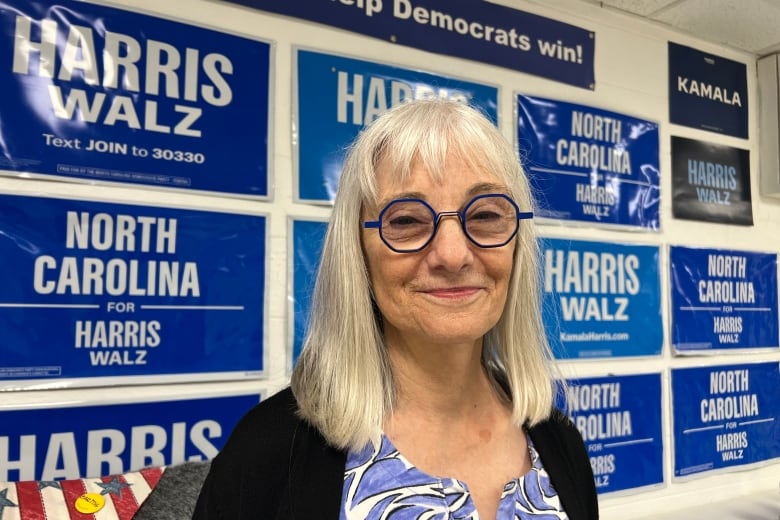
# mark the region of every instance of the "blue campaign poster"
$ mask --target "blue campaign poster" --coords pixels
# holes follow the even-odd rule
[[[292,239],[293,243],[292,258],[293,285],[292,290],[293,321],[292,344],[292,358],[294,363],[300,354],[306,330],[307,319],[311,306],[311,298],[316,274],[320,261],[323,242],[327,227],[327,222],[295,219],[292,223]]]
[[[501,66],[591,90],[595,89],[594,61],[596,36],[594,32],[552,19],[482,0],[462,0],[455,2],[436,0],[397,0],[392,2],[377,0],[344,0],[325,2],[281,2],[277,0],[228,0],[235,3],[258,9],[324,24],[377,38],[396,45],[402,45],[435,53]]]
[[[346,149],[363,127],[393,106],[409,99],[440,97],[462,101],[478,108],[496,123],[498,89],[494,87],[429,73],[400,68],[382,64],[298,49],[297,54],[297,84],[298,153],[297,198],[302,201],[329,203],[334,199]]]
[[[42,409],[21,409],[0,411],[0,481],[35,480],[49,481],[114,475],[150,467],[209,460],[217,454],[238,421],[249,409],[260,401],[260,395],[250,394],[161,401],[57,407]]]
[[[538,206],[536,213],[539,217],[560,220],[655,230],[660,229],[659,132],[658,123],[587,106],[519,94],[517,98],[517,136],[520,159],[528,174]]]
[[[543,317],[549,340],[557,358],[579,358],[660,355],[663,342],[663,329],[661,312],[659,252],[658,246],[620,244],[552,238],[540,238],[543,260],[542,267],[544,286]]]
[[[66,379],[83,386],[94,385],[97,378],[121,378],[121,382],[133,382],[133,376],[147,376],[143,383],[257,376],[263,370],[265,295],[266,218],[261,216],[59,199],[0,195],[0,256],[3,260],[0,291],[0,388],[47,384]]]
[[[663,482],[663,441],[661,421],[661,374],[650,374],[598,377],[567,380],[566,403],[558,403],[567,412],[583,437],[589,455],[598,493],[603,494],[655,485]]]
[[[674,454],[674,477],[683,477],[707,471],[732,468],[774,459],[780,457],[780,363],[775,362],[671,369],[672,387]]]
[[[778,346],[778,293],[777,254],[754,252],[672,246],[669,251],[672,314],[671,318],[672,346],[677,353],[718,350],[737,352],[750,348],[769,348]]]
[[[79,1],[62,0],[52,3],[27,0],[0,0],[0,78],[4,89],[0,102],[0,167],[15,174],[30,172],[84,182],[106,181],[213,192],[221,195],[268,197],[268,156],[270,44],[142,14]]]
[[[672,42],[668,42],[669,75],[669,118],[671,123],[748,139],[748,104],[747,67],[745,63],[741,63]]]

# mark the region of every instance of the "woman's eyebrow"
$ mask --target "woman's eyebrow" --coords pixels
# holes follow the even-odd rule
[[[478,195],[489,193],[495,193],[508,194],[509,190],[505,185],[497,183],[489,183],[485,182],[476,184],[470,188],[468,192],[468,196],[471,197]]]
[[[391,195],[379,201],[376,206],[380,210],[385,207],[391,202],[395,200],[402,199],[407,199],[409,198],[427,200],[426,196],[421,192],[408,191],[410,192],[403,192]]]

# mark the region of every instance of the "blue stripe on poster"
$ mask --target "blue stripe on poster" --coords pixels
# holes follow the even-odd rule
[[[663,483],[663,440],[661,422],[661,374],[634,375],[585,378],[567,381],[566,406],[559,404],[569,415],[583,437],[590,459],[598,492],[602,494]]]
[[[90,377],[153,376],[163,381],[167,377],[198,379],[218,372],[239,372],[245,377],[263,370],[263,351],[266,219],[260,216],[22,196],[0,196],[0,256],[3,260],[0,285],[0,386],[12,384],[13,379],[26,381],[81,378],[81,384],[90,385]]]
[[[545,218],[601,224],[628,226],[656,230],[660,228],[659,135],[657,123],[591,107],[518,94],[517,98],[518,110],[517,133],[520,158],[528,174],[539,208],[536,214]]]
[[[671,314],[672,346],[678,352],[686,352],[719,349],[738,351],[742,348],[778,347],[778,297],[777,254],[727,250],[703,249],[670,246]]]
[[[0,412],[0,481],[31,480],[49,481],[114,475],[150,467],[209,460],[215,456],[240,418],[261,399],[259,395],[228,396],[151,402],[95,405],[41,409],[8,410]]]
[[[0,0],[0,47],[9,51],[0,53],[0,76],[4,88],[0,103],[0,168],[17,172],[31,172],[85,181],[109,181],[249,196],[268,197],[268,156],[270,44],[105,6],[66,0],[51,3],[19,0],[9,4]]]
[[[674,477],[680,477],[713,470],[737,467],[780,457],[780,365],[776,362],[672,369],[672,393],[674,449]]]
[[[613,357],[657,355],[661,352],[663,337],[660,297],[659,251],[657,246],[619,244],[548,238],[541,238],[540,243],[544,261],[543,267],[544,295],[543,317],[548,337],[557,358]]]
[[[345,151],[363,127],[393,106],[405,100],[431,97],[452,99],[465,102],[479,109],[497,123],[497,88],[467,81],[360,60],[302,50],[297,51],[298,126],[299,141],[298,152],[298,199],[306,201],[332,202],[335,196]]]

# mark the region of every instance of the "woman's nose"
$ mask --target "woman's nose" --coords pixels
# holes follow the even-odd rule
[[[455,214],[442,216],[438,223],[434,237],[429,247],[428,256],[434,267],[441,267],[449,271],[458,271],[473,262],[473,254],[471,243],[464,232],[459,215]]]

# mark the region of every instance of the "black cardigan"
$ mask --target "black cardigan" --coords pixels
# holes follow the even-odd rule
[[[213,460],[195,509],[193,520],[284,520],[339,519],[347,453],[328,446],[318,431],[296,415],[297,404],[291,390],[287,388],[256,406],[241,419],[222,450]],[[571,520],[594,520],[598,518],[598,506],[595,484],[589,460],[580,434],[564,414],[556,410],[550,419],[529,429],[529,434],[558,493],[562,504]]]

